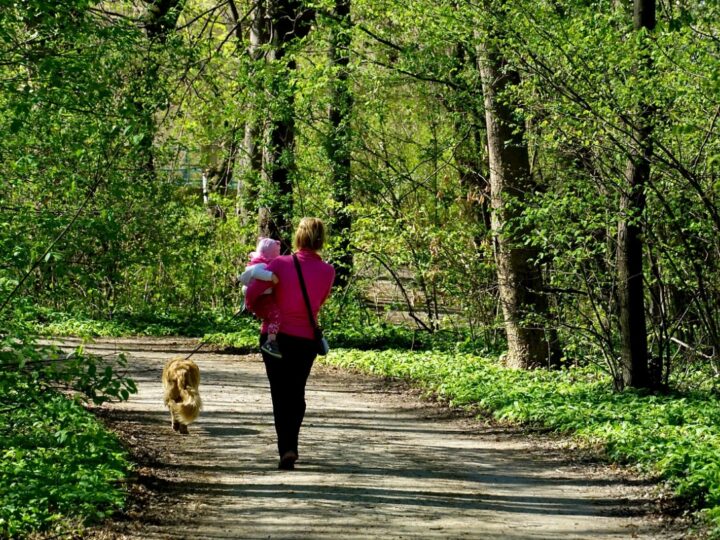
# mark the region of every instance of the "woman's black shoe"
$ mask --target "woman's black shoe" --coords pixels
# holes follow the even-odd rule
[[[283,455],[279,462],[278,469],[283,470],[294,470],[294,465],[299,456],[293,451],[286,451]]]

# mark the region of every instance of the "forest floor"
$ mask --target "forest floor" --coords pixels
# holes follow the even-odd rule
[[[162,402],[161,369],[167,359],[190,351],[196,342],[186,339],[103,339],[86,346],[86,351],[109,356],[125,350],[139,390],[127,403],[107,405],[97,411],[111,429],[118,433],[138,463],[127,510],[114,519],[88,531],[88,539],[385,538],[512,538],[685,538],[682,522],[665,515],[662,490],[624,469],[598,463],[564,439],[491,424],[421,399],[407,387],[316,364],[308,384],[306,417],[301,434],[300,458],[294,471],[279,471],[268,385],[259,355],[235,355],[201,352],[193,357],[201,369],[204,412],[185,437],[172,431]]]

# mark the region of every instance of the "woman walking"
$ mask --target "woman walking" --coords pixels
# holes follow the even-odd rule
[[[305,396],[305,386],[318,350],[315,329],[318,311],[328,297],[334,280],[335,270],[330,264],[324,262],[319,255],[325,240],[325,228],[323,222],[316,218],[303,218],[295,233],[294,242],[295,254],[277,257],[268,264],[267,269],[277,277],[276,283],[270,283],[282,319],[277,341],[282,358],[272,356],[263,351],[263,359],[270,385],[279,456],[279,469],[292,470],[298,457],[298,436],[306,409]],[[248,286],[246,302],[249,307],[268,287],[268,282],[256,282]],[[260,340],[262,346],[267,338],[266,324],[262,325]],[[311,322],[301,282],[304,283],[312,317]]]

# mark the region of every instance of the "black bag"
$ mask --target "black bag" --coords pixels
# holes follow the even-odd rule
[[[296,254],[292,255],[294,261],[305,303],[310,323],[314,331],[316,348],[317,355],[323,356],[327,355],[329,351],[329,345],[323,334],[322,330],[317,323],[313,315],[300,264]]]

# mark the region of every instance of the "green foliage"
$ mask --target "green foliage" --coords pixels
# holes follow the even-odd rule
[[[332,347],[353,347],[361,350],[390,347],[404,347],[422,349],[427,348],[433,344],[433,340],[428,335],[378,321],[371,325],[359,327],[336,325],[332,328],[323,330]],[[260,323],[252,319],[245,319],[243,328],[233,332],[212,332],[204,335],[203,341],[210,344],[237,349],[244,352],[255,352],[259,346],[259,337]]]
[[[668,385],[674,371],[693,369],[699,359],[716,351],[718,286],[715,258],[706,255],[717,250],[718,211],[714,190],[713,155],[720,140],[716,126],[706,111],[717,111],[717,79],[708,74],[716,72],[720,58],[706,30],[717,24],[717,7],[707,10],[690,7],[677,10],[659,7],[656,31],[632,33],[631,13],[618,3],[614,9],[595,2],[507,3],[507,12],[493,19],[506,31],[507,39],[499,45],[511,64],[521,68],[524,81],[512,91],[528,118],[528,142],[535,150],[535,173],[543,182],[525,210],[526,242],[538,248],[553,293],[554,318],[569,357],[575,358],[575,350],[584,351],[582,361],[601,359],[618,378],[619,343],[616,257],[618,222],[628,218],[642,227],[646,253],[644,264],[650,356],[661,368],[661,383]],[[650,177],[645,193],[647,205],[644,214],[625,216],[618,208],[632,141],[628,129],[637,126],[636,111],[641,103],[653,109],[652,142],[654,152],[650,160]]]
[[[324,257],[337,261],[348,240],[355,260],[350,288],[335,292],[321,319],[333,347],[393,347],[427,351],[428,358],[464,358],[463,353],[497,352],[504,344],[502,311],[498,301],[491,197],[484,98],[478,70],[478,51],[491,45],[521,81],[497,98],[525,128],[534,185],[507,230],[523,231],[521,242],[538,254],[551,313],[543,320],[526,316],[526,322],[556,328],[568,364],[603,367],[616,381],[620,377],[616,259],[618,222],[627,220],[642,225],[645,295],[651,361],[659,367],[662,388],[704,391],[718,389],[720,329],[720,180],[720,62],[716,34],[720,13],[715,3],[658,4],[658,27],[652,32],[634,32],[627,3],[571,0],[455,2],[353,0],[349,27],[332,18],[333,1],[313,2],[318,14],[308,35],[287,45],[282,61],[249,58],[245,33],[252,5],[242,0],[214,5],[204,0],[181,1],[161,36],[148,36],[147,2],[76,0],[57,2],[0,0],[0,254],[0,356],[20,364],[35,359],[33,333],[93,336],[184,334],[225,346],[255,351],[258,323],[247,316],[228,322],[242,300],[234,281],[256,239],[256,213],[261,204],[286,211],[290,220],[313,214],[331,221],[347,210],[353,219],[349,239],[332,230]],[[690,411],[705,397],[653,398],[630,394],[608,398],[603,377],[591,369],[563,374],[499,374],[486,367],[516,401],[505,403],[480,379],[451,386],[456,399],[477,400],[500,415],[603,438],[614,458],[635,460],[632,444],[654,456],[642,436],[647,417],[633,412],[643,403],[650,413],[673,402]],[[654,121],[645,212],[626,214],[619,208],[639,105],[646,104]],[[658,443],[672,458],[647,465],[674,479],[685,469],[689,484],[675,483],[688,498],[716,500],[711,481],[714,463],[704,451]],[[283,193],[252,165],[244,136],[256,128],[255,142],[268,164],[267,126],[270,119],[293,121],[294,153],[286,149],[277,162],[290,167],[291,193]],[[88,361],[79,359],[69,373],[44,374],[80,385],[93,400],[130,389]],[[558,399],[590,415],[584,399],[594,376],[600,389],[591,399],[621,420],[588,434],[572,423],[571,409],[553,406],[542,388],[554,388]],[[343,137],[337,141],[327,113],[342,72],[327,53],[340,34],[350,39]],[[332,174],[338,169],[327,149],[340,146],[351,158],[350,204],[342,209]],[[511,377],[548,411],[533,409],[508,386]],[[670,427],[667,441],[685,437],[686,423]],[[206,204],[199,188],[202,173],[210,183]],[[24,279],[25,285],[12,299],[9,294]],[[408,326],[388,324],[402,317]]]
[[[52,531],[58,534],[66,533],[84,522],[102,519],[124,505],[125,494],[121,484],[130,469],[125,453],[116,437],[107,431],[82,405],[84,400],[99,404],[111,399],[127,399],[136,389],[133,381],[117,375],[112,365],[78,353],[69,356],[51,348],[40,348],[26,343],[13,349],[6,347],[0,357],[0,486],[0,536],[21,537],[33,531]]]
[[[534,425],[574,435],[588,444],[603,447],[609,460],[637,465],[643,470],[668,481],[678,495],[697,507],[707,507],[709,516],[719,525],[717,518],[720,507],[720,464],[716,458],[720,453],[720,401],[716,395],[698,392],[672,395],[645,395],[633,392],[615,393],[611,391],[611,379],[595,368],[575,368],[559,371],[522,371],[500,367],[494,359],[467,354],[434,351],[410,352],[401,350],[367,351],[334,349],[323,361],[341,367],[360,370],[374,375],[409,380],[421,386],[429,393],[456,406],[477,408],[501,421]]]
[[[331,347],[365,350],[372,349],[402,348],[410,350],[428,350],[432,349],[468,352],[488,349],[482,343],[462,333],[454,332],[437,332],[432,334],[405,326],[388,323],[383,316],[375,313],[354,299],[346,297],[331,298],[321,311],[320,323]],[[258,349],[258,337],[260,322],[247,314],[233,320],[223,329],[222,324],[217,324],[202,337],[203,341],[217,346],[233,348],[245,352],[252,352]]]
[[[405,288],[405,298],[396,290],[391,309],[412,307],[414,320],[433,331],[462,330],[492,349],[503,344],[492,243],[483,99],[477,62],[478,47],[490,41],[522,80],[499,99],[515,106],[514,117],[525,118],[536,186],[515,226],[528,233],[523,240],[541,253],[537,260],[550,286],[551,318],[537,323],[558,327],[567,358],[581,362],[602,361],[617,372],[618,343],[615,263],[619,189],[628,154],[628,124],[638,102],[649,103],[658,110],[646,213],[639,218],[647,232],[646,303],[653,305],[649,339],[652,355],[664,363],[664,379],[720,348],[717,317],[720,296],[715,265],[719,222],[716,199],[719,146],[717,134],[718,57],[712,32],[718,20],[717,6],[661,8],[658,27],[652,35],[633,32],[626,6],[576,0],[474,4],[451,2],[352,2],[351,28],[327,15],[333,3],[320,3],[313,32],[288,46],[283,61],[250,60],[228,5],[211,6],[202,0],[181,3],[177,30],[169,29],[165,39],[149,42],[138,5],[122,0],[108,13],[100,3],[76,0],[59,6],[8,2],[0,17],[0,49],[7,61],[0,67],[0,176],[0,249],[7,254],[0,269],[0,290],[9,291],[39,261],[24,291],[33,302],[54,310],[114,321],[126,313],[198,313],[235,307],[241,299],[231,283],[255,240],[255,212],[260,204],[280,205],[260,171],[250,169],[242,146],[246,127],[263,125],[269,115],[294,121],[295,156],[283,156],[294,163],[292,219],[312,213],[332,221],[338,210],[327,147],[333,131],[326,114],[339,73],[326,51],[338,32],[350,37],[348,139],[342,142],[352,161],[351,245],[355,259],[354,292],[365,295],[382,280]],[[201,169],[213,183],[207,207],[199,192]],[[344,240],[331,233],[326,257],[336,260]],[[88,202],[66,234],[42,256],[87,198]],[[652,57],[652,69],[637,67],[644,54]],[[368,328],[381,342],[388,330]],[[236,1],[240,13],[250,6]]]
[[[14,373],[3,370],[0,374],[0,497],[0,536],[21,537],[34,530],[46,530],[63,533],[81,521],[102,519],[124,504],[125,494],[120,483],[127,474],[130,465],[117,439],[103,428],[99,422],[76,402],[56,392],[46,388],[37,373]]]
[[[240,330],[232,332],[219,333],[215,332],[204,335],[202,341],[207,344],[230,349],[246,353],[258,351],[259,345],[259,324],[252,324]]]
[[[112,319],[97,319],[81,314],[73,314],[43,309],[37,309],[30,312],[30,324],[37,333],[46,336],[76,336],[85,338],[100,337],[115,337],[132,335],[153,336],[184,335],[183,336],[199,337],[209,332],[231,332],[245,326],[244,320],[252,319],[248,314],[236,318],[232,313],[222,311],[195,313],[169,312],[147,312],[135,313],[124,311],[116,312]]]
[[[117,369],[125,366],[123,357],[113,362],[86,355],[81,349],[69,354],[52,347],[41,347],[30,338],[33,329],[21,314],[11,316],[0,314],[0,502],[0,537],[21,538],[37,530],[64,536],[86,522],[102,519],[124,505],[125,493],[122,484],[130,468],[125,453],[116,437],[110,433],[82,406],[86,403],[98,405],[110,400],[124,400],[136,391],[135,384]],[[21,299],[14,306],[26,314],[33,311]]]

